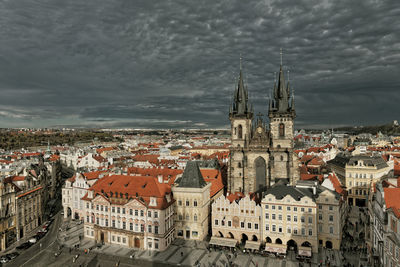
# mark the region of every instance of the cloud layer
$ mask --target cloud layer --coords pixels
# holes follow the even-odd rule
[[[374,0],[252,1],[176,1],[24,0],[1,0],[0,5],[0,127],[35,127],[68,125],[100,127],[189,128],[220,128],[229,126],[228,111],[239,69],[239,55],[243,54],[243,66],[251,100],[257,112],[266,114],[269,91],[273,85],[274,75],[279,69],[279,48],[284,49],[283,64],[290,73],[290,80],[295,89],[298,127],[330,127],[339,125],[384,123],[399,118],[400,88],[400,7],[395,0],[381,1]]]

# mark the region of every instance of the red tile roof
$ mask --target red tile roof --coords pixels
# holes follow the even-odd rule
[[[330,173],[332,174],[329,174],[328,178],[332,183],[334,187],[336,192],[340,194],[343,194],[344,192],[344,190],[338,178],[335,173]]]
[[[385,204],[386,202],[386,208],[392,208],[392,210],[396,213],[394,214],[399,214],[400,208],[400,188],[383,188],[384,192]]]
[[[210,198],[211,198],[215,195],[222,190],[223,190],[224,186],[222,180],[222,176],[220,171],[216,169],[200,169],[200,171],[205,181],[211,183],[210,194]]]

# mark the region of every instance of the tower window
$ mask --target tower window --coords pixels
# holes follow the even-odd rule
[[[284,159],[284,157],[282,156],[280,156],[281,161],[285,160]]]
[[[243,128],[242,130],[242,125],[239,125],[238,128],[238,138],[241,139],[242,139],[242,132]]]
[[[279,136],[285,136],[285,125],[282,123],[280,123],[279,126]]]
[[[238,166],[240,169],[241,167],[241,163],[239,161]]]

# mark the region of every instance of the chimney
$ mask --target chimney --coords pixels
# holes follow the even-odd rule
[[[161,175],[156,176],[158,177],[158,181],[159,183],[163,183],[163,176]]]

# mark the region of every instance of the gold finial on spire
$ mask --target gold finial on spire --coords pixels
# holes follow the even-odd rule
[[[281,47],[280,49],[280,64],[282,67],[282,63],[283,59],[282,61],[283,51]]]

